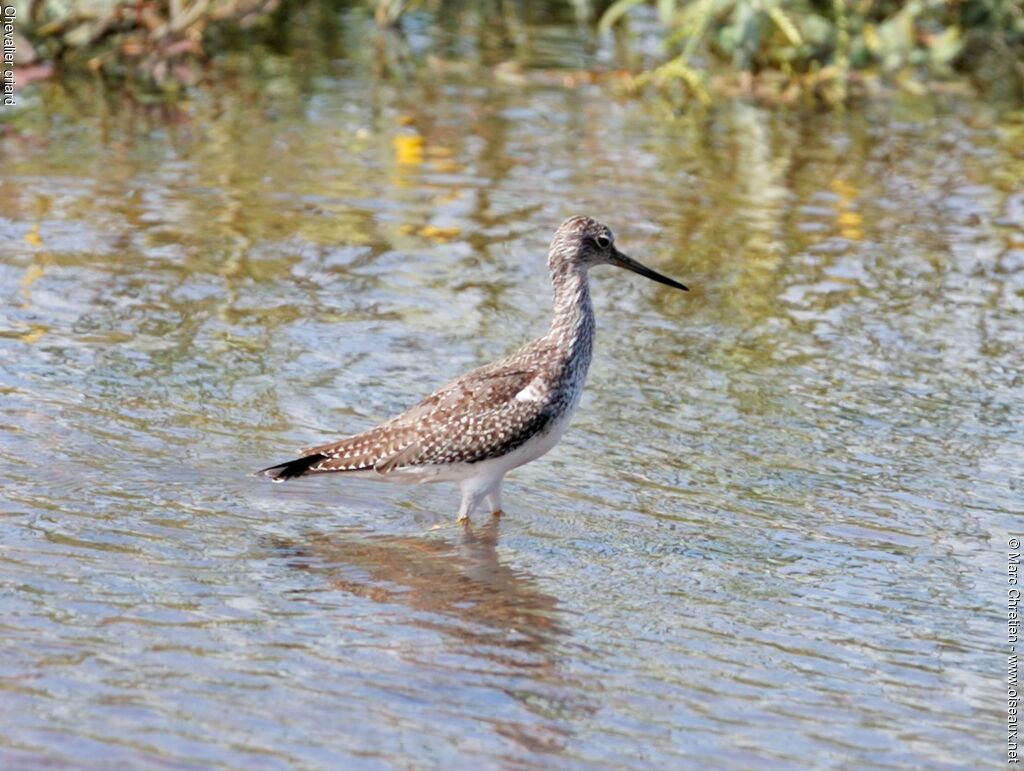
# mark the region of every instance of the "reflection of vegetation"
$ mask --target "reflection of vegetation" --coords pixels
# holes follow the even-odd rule
[[[845,100],[849,84],[863,84],[880,74],[898,74],[902,83],[912,88],[922,86],[920,77],[945,76],[957,68],[975,73],[1001,67],[1020,78],[1024,73],[1020,57],[1024,49],[1024,4],[1019,0],[969,0],[955,4],[941,0],[914,0],[910,2],[827,0],[659,0],[657,5],[671,59],[643,76],[642,80],[681,97],[695,96],[706,102],[709,98],[708,75],[715,60],[729,62],[728,72],[737,77],[716,79],[719,86],[733,82],[748,91],[760,85],[762,93],[790,100],[810,90],[829,103]],[[641,0],[616,0],[603,15],[599,26],[606,29],[620,23]]]

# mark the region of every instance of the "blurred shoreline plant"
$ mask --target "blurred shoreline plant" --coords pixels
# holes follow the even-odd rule
[[[34,58],[58,71],[87,70],[100,76],[139,82],[167,91],[199,82],[212,55],[255,41],[284,51],[290,21],[315,18],[323,34],[330,34],[350,10],[373,19],[382,37],[360,41],[380,50],[383,38],[402,38],[406,21],[421,30],[424,21],[479,46],[496,39],[521,43],[529,37],[529,23],[577,24],[591,45],[607,34],[615,35],[617,56],[626,51],[634,65],[618,79],[628,88],[655,91],[675,107],[739,96],[782,105],[806,102],[839,106],[860,95],[875,93],[888,83],[913,92],[957,89],[972,80],[1019,102],[1024,101],[1024,0],[611,0],[562,0],[556,3],[519,0],[132,0],[15,0]],[[519,64],[519,48],[511,44],[494,71],[504,72]],[[383,67],[381,72],[417,71],[416,63],[406,68]],[[418,47],[419,60],[443,61]],[[469,65],[446,59],[449,69]]]
[[[655,0],[658,20],[663,28],[666,60],[642,72],[637,85],[652,87],[676,101],[698,100],[707,103],[716,96],[740,93],[765,97],[771,101],[792,102],[809,95],[834,106],[846,102],[852,91],[869,92],[885,81],[918,93],[961,74],[993,81],[1009,77],[1019,99],[1024,78],[1024,0],[709,0]],[[646,0],[615,0],[600,17],[599,31],[628,28],[629,13]]]
[[[149,82],[161,88],[192,84],[198,81],[202,62],[206,56],[204,41],[209,30],[217,25],[228,23],[244,27],[265,18],[278,7],[280,0],[77,0],[30,0],[24,18],[28,19],[27,33],[33,44],[33,55],[38,60],[51,62],[68,70],[84,66],[93,73]]]

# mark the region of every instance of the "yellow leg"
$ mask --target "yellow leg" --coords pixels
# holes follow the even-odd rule
[[[502,511],[500,497],[500,480],[497,485],[486,495],[486,501],[491,511],[492,516],[499,517],[502,515]]]

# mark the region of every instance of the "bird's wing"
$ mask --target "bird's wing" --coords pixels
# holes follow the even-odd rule
[[[310,472],[349,471],[375,469],[382,474],[402,467],[477,461],[503,454],[521,444],[550,418],[543,400],[515,398],[538,377],[537,367],[524,366],[513,358],[482,367],[446,385],[404,413],[378,427],[333,443],[301,450],[301,456],[324,455],[308,468]]]

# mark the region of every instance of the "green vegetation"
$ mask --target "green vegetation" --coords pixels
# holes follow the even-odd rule
[[[1019,0],[913,0],[906,2],[869,0],[657,0],[657,14],[665,33],[667,60],[642,75],[641,82],[652,84],[676,99],[695,97],[705,102],[731,88],[789,101],[810,93],[829,103],[844,103],[853,87],[871,88],[884,78],[916,91],[962,72],[993,81],[1006,77],[1024,79],[1024,3]],[[641,0],[617,0],[601,16],[599,30],[624,24]]]
[[[678,0],[538,3],[491,0],[482,3],[400,0],[180,0],[33,0],[18,17],[24,19],[38,59],[68,69],[81,69],[167,88],[198,81],[210,56],[268,30],[284,38],[292,17],[333,17],[332,27],[348,12],[372,17],[383,33],[400,37],[411,15],[441,25],[479,51],[498,38],[508,42],[505,61],[518,62],[517,41],[529,36],[529,23],[551,19],[578,19],[582,37],[614,36],[620,61],[631,61],[631,75],[620,78],[626,85],[660,94],[674,106],[741,95],[772,103],[819,102],[835,106],[890,85],[915,91],[961,87],[970,81],[1019,100],[1024,90],[1024,0]]]

